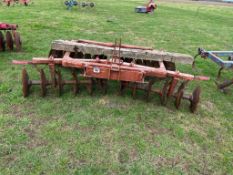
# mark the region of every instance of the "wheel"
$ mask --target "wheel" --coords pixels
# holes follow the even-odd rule
[[[191,101],[190,110],[193,114],[196,110],[198,105],[198,104],[200,100],[201,87],[200,89],[200,87],[196,87],[192,94],[192,96],[190,100]]]
[[[7,48],[12,51],[13,49],[13,40],[12,35],[10,31],[7,31],[6,34],[6,40]]]
[[[86,7],[86,3],[84,2],[82,2],[81,5],[82,7]]]
[[[92,2],[90,4],[91,9],[92,8],[96,5]]]
[[[5,51],[5,45],[4,36],[2,32],[0,30],[0,51]]]
[[[29,95],[30,83],[28,74],[25,68],[22,70],[22,88],[23,96],[26,97]]]
[[[66,1],[63,3],[67,6],[69,6],[69,2],[67,1]]]
[[[22,47],[22,42],[21,41],[20,34],[17,32],[15,32],[14,35],[14,41],[16,48],[17,51],[20,51]]]
[[[46,77],[44,72],[42,68],[40,71],[40,75],[41,85],[40,83],[41,89],[41,96],[44,97],[46,95],[47,89],[46,90],[47,82]]]
[[[76,6],[78,5],[78,2],[77,1],[73,1],[73,5]]]

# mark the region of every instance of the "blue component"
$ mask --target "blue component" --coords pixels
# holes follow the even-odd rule
[[[139,6],[135,8],[135,12],[138,13],[147,13],[147,8],[143,6]]]
[[[78,2],[74,0],[68,0],[70,1],[65,1],[64,4],[66,5],[68,10],[71,10],[73,6],[77,6],[78,4]]]
[[[199,52],[200,52],[200,55],[204,56],[202,57],[207,57],[217,64],[223,68],[228,68],[226,69],[233,68],[233,51],[205,51],[204,49],[200,49]],[[220,59],[220,55],[222,57],[228,57],[229,61],[226,61],[221,58]]]

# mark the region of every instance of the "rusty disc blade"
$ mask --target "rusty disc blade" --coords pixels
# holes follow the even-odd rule
[[[181,102],[181,100],[184,94],[184,90],[187,83],[188,82],[182,82],[177,91],[175,99],[175,105],[177,109],[179,109]]]
[[[190,102],[191,100],[190,111],[193,113],[196,111],[198,104],[200,100],[200,97],[201,89],[198,85],[198,87],[196,87],[192,94],[192,96]]]
[[[75,96],[79,91],[79,87],[78,84],[79,86],[78,81],[78,77],[76,73],[74,72],[72,72],[73,82],[74,80],[73,88],[73,92]]]
[[[107,80],[105,80],[101,79],[100,82],[101,88],[104,94],[108,93],[107,92]]]
[[[58,91],[58,95],[61,96],[63,91],[63,83],[62,76],[60,71],[59,71],[55,74],[57,74],[57,85]]]
[[[93,91],[93,78],[92,80],[90,77],[89,82],[87,85],[87,89],[89,94],[92,95]]]
[[[137,84],[135,83],[133,83],[132,92],[132,97],[135,98],[136,98],[137,86]]]
[[[43,98],[46,94],[47,89],[46,91],[47,82],[46,77],[43,69],[41,69],[40,72],[40,76],[41,82],[40,87],[41,85],[41,95]]]
[[[22,46],[22,44],[20,36],[21,35],[17,32],[15,32],[14,36],[14,40],[17,52],[18,51],[20,51]]]
[[[183,89],[179,91],[176,96],[175,103],[176,108],[179,109],[181,102],[182,96],[183,98],[184,90]]]
[[[13,40],[12,35],[10,31],[7,31],[6,34],[6,40],[7,48],[12,51],[13,49]]]
[[[167,98],[168,89],[170,82],[171,81],[167,80],[166,81],[161,92],[160,100],[162,105],[166,105],[168,97]]]
[[[28,74],[25,68],[22,70],[22,88],[23,96],[26,97],[29,95],[29,91],[30,87],[29,78]]]
[[[0,51],[5,51],[5,45],[4,36],[2,32],[0,30]]]
[[[123,92],[125,88],[125,82],[124,81],[120,81],[120,85],[119,92],[120,95],[123,95]]]
[[[149,101],[149,99],[152,87],[155,82],[155,81],[156,80],[152,79],[150,80],[149,81],[148,86],[146,92],[146,96],[145,94],[146,101]]]

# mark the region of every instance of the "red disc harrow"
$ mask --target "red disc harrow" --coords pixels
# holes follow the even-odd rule
[[[11,51],[13,51],[15,45],[16,50],[19,51],[21,50],[22,44],[20,36],[20,34],[16,31],[18,27],[18,25],[14,24],[0,23],[0,51],[5,51],[7,49]]]
[[[185,89],[188,83],[193,80],[208,80],[208,77],[200,76],[195,76],[188,74],[166,69],[166,67],[163,61],[158,61],[158,66],[148,66],[136,64],[135,61],[128,62],[123,58],[124,54],[129,56],[131,52],[139,53],[140,52],[153,53],[156,51],[151,51],[150,49],[128,45],[122,45],[121,43],[112,45],[109,43],[102,43],[91,41],[80,40],[80,42],[69,42],[69,44],[60,40],[56,45],[57,50],[51,50],[49,58],[34,58],[30,61],[18,61],[14,60],[12,64],[26,64],[35,65],[38,71],[40,79],[38,80],[31,80],[25,68],[23,68],[22,73],[23,96],[28,97],[31,85],[38,85],[41,89],[41,95],[45,96],[49,86],[54,88],[60,96],[63,92],[64,86],[71,85],[74,93],[75,94],[79,93],[80,86],[85,86],[89,93],[92,94],[95,86],[100,87],[105,94],[107,91],[107,86],[109,81],[119,81],[119,86],[120,94],[123,94],[125,89],[131,89],[133,97],[136,97],[138,90],[144,91],[147,101],[152,94],[158,94],[161,100],[161,105],[166,105],[169,98],[175,98],[175,105],[177,109],[179,108],[182,100],[188,100],[190,103],[190,111],[195,112],[199,103],[201,90],[200,87],[195,88],[191,94],[186,94]],[[83,48],[86,52],[90,49],[94,49],[96,52],[100,52],[100,54],[91,56],[87,52],[82,54],[89,58],[79,57],[80,52]],[[63,68],[70,69],[71,75],[69,80],[64,80],[60,70]],[[47,64],[50,72],[50,81],[45,75],[45,71],[37,66]],[[102,56],[108,52],[112,54],[111,58],[106,59]],[[156,84],[160,84],[163,83],[162,88],[155,87]]]
[[[21,4],[27,6],[29,5],[30,1],[31,0],[3,0],[3,4],[4,3],[8,6],[10,6],[16,4]]]

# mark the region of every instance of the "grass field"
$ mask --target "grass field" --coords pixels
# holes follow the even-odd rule
[[[197,59],[196,70],[192,70],[190,65],[178,65],[178,70],[197,75],[205,75],[210,76],[211,80],[206,82],[194,82],[190,84],[192,88],[199,84],[202,88],[202,100],[196,114],[189,113],[188,103],[184,102],[180,110],[176,110],[171,99],[166,107],[160,105],[159,98],[155,95],[148,104],[143,99],[143,94],[139,94],[137,99],[132,99],[129,92],[122,97],[117,95],[118,86],[112,82],[107,96],[96,90],[91,98],[84,89],[75,98],[68,87],[62,97],[58,97],[54,92],[50,91],[47,97],[43,98],[39,96],[39,88],[34,87],[30,96],[26,99],[22,97],[21,86],[21,66],[15,66],[10,63],[14,59],[29,59],[33,57],[48,56],[51,41],[55,39],[76,39],[80,38],[111,42],[118,38],[122,38],[124,43],[138,45],[150,46],[159,49],[195,55],[199,46],[211,50],[233,50],[233,7],[211,5],[195,3],[175,3],[164,1],[159,3],[159,9],[152,15],[134,14],[134,7],[144,2],[139,0],[93,0],[96,4],[96,8],[92,10],[83,9],[67,11],[60,0],[36,0],[30,7],[17,6],[8,8],[0,5],[0,22],[18,23],[23,42],[23,51],[19,53],[13,52],[0,53],[0,174],[123,174],[233,174],[233,110],[232,106],[233,94],[232,88],[228,95],[217,91],[214,81],[218,66],[207,60]],[[39,78],[34,68],[28,66],[27,68],[33,78]],[[223,76],[230,78],[232,75],[230,71],[224,71]]]

